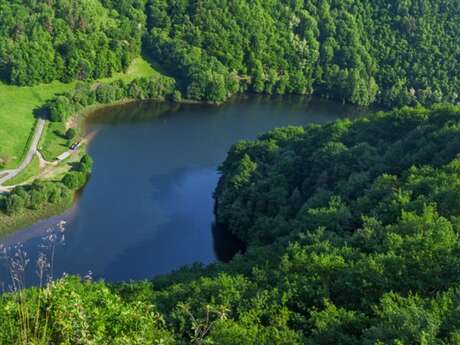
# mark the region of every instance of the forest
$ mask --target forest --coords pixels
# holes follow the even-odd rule
[[[458,0],[436,1],[425,0],[385,1],[314,0],[298,1],[287,0],[253,1],[241,0],[225,1],[199,1],[149,0],[146,49],[158,61],[163,61],[163,68],[181,81],[187,98],[223,101],[238,90],[272,94],[315,94],[365,106],[376,103],[390,107],[420,104],[428,105],[440,102],[458,103],[460,92],[460,28],[458,24],[460,9]]]
[[[41,322],[30,329],[29,337],[45,336],[49,343],[72,344],[214,344],[226,345],[375,344],[458,344],[460,321],[460,217],[458,203],[460,192],[460,107],[436,106],[430,109],[419,107],[402,109],[352,120],[346,119],[327,124],[275,129],[253,141],[235,143],[220,168],[222,175],[215,195],[217,222],[244,242],[246,249],[229,263],[216,263],[206,266],[195,265],[149,281],[111,285],[73,277],[68,277],[53,283],[44,290],[30,289],[20,294],[2,294],[0,300],[0,339],[5,344],[16,343],[29,329],[21,330],[21,316],[31,315],[30,324],[34,325],[35,312]]]
[[[0,0],[0,82],[21,86],[59,81],[76,83],[72,89],[44,101],[40,114],[59,124],[89,105],[107,104],[126,99],[156,99],[204,101],[218,104],[240,92],[315,95],[363,106],[378,105],[391,109],[355,119],[343,119],[328,124],[274,129],[252,141],[235,142],[219,169],[220,178],[214,194],[216,225],[236,237],[245,248],[230,261],[194,265],[145,281],[110,284],[87,277],[65,276],[36,288],[22,289],[21,277],[27,259],[20,247],[0,247],[0,257],[12,272],[13,292],[0,293],[0,344],[125,344],[314,345],[451,345],[460,344],[460,47],[460,0],[80,0]],[[69,199],[89,180],[93,161],[86,154],[61,179],[17,187],[9,194],[0,196],[0,213],[12,215]],[[106,83],[92,81],[125,70],[133,59],[142,55],[165,75]],[[40,256],[34,268],[41,277],[52,268],[52,261]],[[57,240],[51,233],[46,240]]]
[[[38,0],[0,0],[0,79],[6,83],[17,85],[31,85],[58,80],[68,82],[78,79],[84,80],[110,76],[114,73],[125,70],[133,59],[140,54],[145,20],[143,0],[85,0],[81,1],[61,0],[42,1]]]
[[[57,80],[65,81],[98,79],[126,69],[132,59],[140,54],[150,57],[163,72],[175,78],[187,99],[220,103],[237,92],[314,94],[364,106],[376,103],[387,107],[422,104],[427,106],[441,102],[458,103],[460,99],[460,6],[458,0],[351,1],[347,0],[211,0],[207,1],[183,0],[94,0],[74,1],[0,0],[0,80],[13,85],[30,85]]]

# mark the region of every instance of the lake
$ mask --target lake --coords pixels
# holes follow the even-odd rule
[[[86,275],[90,270],[94,277],[112,282],[149,278],[175,270],[184,265],[196,262],[207,264],[219,258],[228,258],[236,248],[233,240],[224,234],[213,233],[213,193],[219,177],[217,169],[224,159],[231,145],[240,139],[255,139],[258,135],[280,126],[330,122],[338,118],[359,116],[364,110],[350,106],[321,100],[290,96],[286,97],[240,96],[221,106],[192,104],[184,105],[148,102],[109,107],[96,111],[86,122],[86,129],[92,138],[88,150],[95,162],[93,172],[88,184],[80,194],[74,207],[64,214],[38,223],[0,241],[6,244],[21,242],[33,261],[41,249],[40,244],[47,229],[62,220],[66,221],[65,244],[57,247],[54,262],[55,277],[64,273]],[[33,282],[34,265],[30,264],[28,281]],[[8,281],[6,271],[1,271],[0,280]]]

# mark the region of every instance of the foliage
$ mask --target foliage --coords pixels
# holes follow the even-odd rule
[[[0,298],[0,303],[3,307],[0,311],[0,323],[5,326],[0,331],[0,338],[4,344],[50,344],[58,342],[60,344],[113,344],[117,345],[126,344],[173,344],[173,338],[164,327],[161,319],[151,304],[140,302],[125,302],[120,297],[113,293],[102,283],[81,282],[75,278],[67,278],[56,282],[52,283],[44,289],[32,289],[14,294],[3,294]],[[28,326],[19,334],[11,331],[20,328],[21,322]],[[37,320],[47,321],[37,323]]]
[[[133,59],[139,55],[141,48],[141,38],[144,30],[145,18],[143,0],[111,1],[88,0],[77,2],[63,0],[55,1],[31,1],[21,0],[13,1],[1,0],[0,8],[0,79],[8,83],[19,85],[30,85],[57,80],[67,82],[77,79],[94,79],[110,76],[115,72],[126,70]]]
[[[82,110],[86,107],[96,104],[108,104],[127,99],[133,100],[158,99],[173,98],[175,94],[175,81],[171,78],[163,76],[158,74],[148,77],[135,78],[128,82],[121,80],[116,80],[109,83],[98,83],[92,87],[90,83],[79,82],[74,89],[61,95],[57,96],[49,101],[43,106],[42,111],[47,114],[50,121],[55,122],[64,122],[69,116]]]
[[[72,197],[72,192],[80,189],[86,184],[92,169],[93,161],[88,155],[84,155],[76,167],[62,178],[62,181],[36,181],[30,185],[15,187],[11,193],[5,196],[3,202],[0,202],[0,211],[10,216],[16,215],[20,213],[25,209],[38,210],[48,204],[58,204],[66,201]]]
[[[435,102],[458,102],[460,93],[460,40],[458,21],[460,17],[458,1],[409,0],[401,2],[376,1],[312,0],[303,1],[281,0],[260,1],[236,0],[230,1],[150,0],[148,4],[148,34],[145,40],[146,49],[166,70],[180,81],[187,98],[220,102],[239,90],[277,94],[291,93],[306,94],[317,93],[360,105],[368,105],[376,102],[387,105],[431,104]]]
[[[245,141],[235,144],[220,169],[222,174],[215,196],[217,222],[245,242],[246,252],[235,256],[230,263],[215,263],[205,267],[196,265],[144,282],[131,282],[117,285],[95,284],[68,278],[58,282],[63,288],[50,295],[46,305],[52,306],[47,332],[53,341],[67,337],[69,343],[82,336],[79,330],[84,329],[88,338],[119,336],[141,329],[176,344],[277,344],[282,345],[319,344],[444,344],[457,344],[459,340],[460,276],[460,158],[460,107],[436,106],[431,109],[407,108],[353,120],[340,120],[323,126],[291,127],[273,130],[252,142]],[[12,317],[17,307],[13,295],[3,295],[0,301],[0,323],[9,326],[19,319]],[[1,327],[0,340],[7,343],[17,338],[21,328],[16,324],[11,327]],[[124,342],[128,344],[147,339],[147,334],[139,330],[138,337]],[[27,190],[17,189],[15,198],[27,199]],[[120,327],[120,318],[129,315],[125,325]],[[116,314],[106,307],[116,304]],[[89,158],[83,158],[81,165],[89,164]],[[31,289],[26,292],[33,295],[39,290]],[[132,309],[132,305],[142,305],[141,309]],[[0,205],[12,201],[2,199]],[[59,317],[64,310],[67,317]]]
[[[77,134],[77,133],[76,129],[72,128],[70,128],[66,131],[65,135],[66,139],[71,140],[75,138]]]

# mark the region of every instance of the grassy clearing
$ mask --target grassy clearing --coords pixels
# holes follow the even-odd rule
[[[135,58],[128,69],[125,73],[115,73],[112,77],[108,78],[101,79],[100,82],[104,82],[107,83],[112,82],[116,80],[123,80],[127,82],[131,81],[134,79],[144,77],[150,77],[159,74],[147,61],[142,58]]]
[[[29,147],[28,143],[35,127],[36,120],[33,111],[57,94],[65,92],[73,88],[76,83],[65,84],[58,82],[54,82],[50,84],[28,87],[19,87],[0,84],[0,169],[9,169],[17,167],[22,160]],[[158,73],[152,68],[148,62],[141,58],[136,58],[125,73],[118,73],[110,78],[101,79],[102,82],[110,82],[119,79],[127,81],[140,77],[148,77]],[[62,145],[67,144],[59,133],[55,133],[54,129],[61,129],[53,125],[47,127],[45,135],[47,138],[41,147],[44,151],[45,159],[53,159],[59,154],[65,151]]]
[[[30,180],[34,177],[39,175],[40,171],[40,164],[37,155],[35,155],[33,159],[29,165],[19,174],[15,177],[5,183],[6,186],[12,186],[26,182]]]
[[[46,126],[39,145],[39,149],[42,154],[44,159],[48,161],[52,161],[58,156],[69,149],[70,144],[69,140],[65,138],[66,127],[64,123],[56,122],[47,122]]]
[[[74,84],[66,84],[55,82],[47,85],[39,85],[32,87],[26,87],[8,86],[0,83],[0,157],[3,161],[4,168],[14,168],[20,163],[28,149],[28,142],[34,130],[36,121],[33,111],[55,95],[66,91],[72,88]]]

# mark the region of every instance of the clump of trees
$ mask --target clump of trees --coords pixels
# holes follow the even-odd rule
[[[14,216],[22,212],[27,209],[34,210],[38,210],[49,204],[53,204],[57,205],[70,202],[73,196],[73,192],[82,188],[86,183],[91,173],[93,162],[89,155],[84,155],[78,164],[68,173],[63,177],[61,181],[36,181],[30,185],[17,187],[8,195],[0,196],[0,211],[9,216]]]
[[[58,96],[52,99],[45,104],[42,110],[47,115],[49,120],[53,122],[63,122],[72,114],[82,111],[85,107],[96,104],[108,104],[127,99],[134,100],[141,100],[150,99],[163,100],[166,98],[173,100],[181,99],[180,91],[176,90],[175,81],[171,78],[159,75],[147,78],[138,78],[128,82],[121,80],[117,80],[110,83],[99,83],[95,85],[81,82],[71,91]]]
[[[119,0],[57,1],[32,1],[20,0],[14,1],[0,0],[0,78],[3,82],[19,85],[29,85],[56,80],[67,82],[77,79],[94,79],[110,76],[115,72],[126,70],[132,60],[141,53],[141,39],[145,28],[144,0]]]
[[[147,9],[148,21],[145,48],[169,73],[177,78],[187,98],[222,102],[235,92],[247,90],[260,93],[279,94],[291,93],[304,94],[318,94],[365,106],[376,102],[389,106],[414,105],[418,103],[428,105],[439,102],[460,102],[460,29],[459,25],[460,9],[456,0],[441,1],[413,0],[390,3],[386,1],[259,1],[237,0],[229,2],[216,1],[198,1],[150,0]]]

